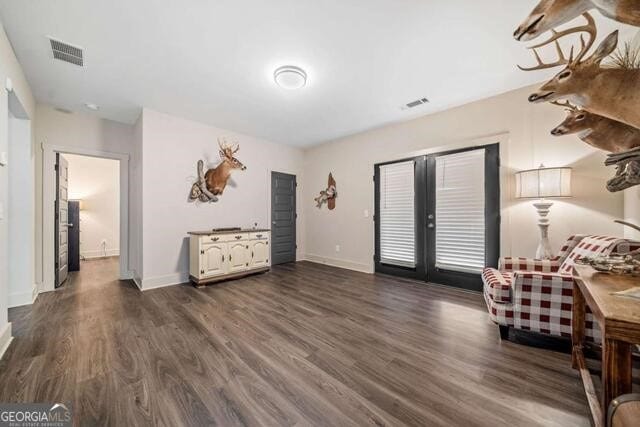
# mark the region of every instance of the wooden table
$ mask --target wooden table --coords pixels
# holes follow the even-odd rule
[[[602,426],[610,402],[619,395],[631,392],[632,383],[631,372],[632,368],[631,345],[640,343],[640,300],[612,295],[612,293],[640,286],[640,278],[600,273],[589,266],[575,265],[574,272],[572,338],[572,366],[580,371],[595,426]],[[592,380],[586,365],[583,349],[585,333],[585,315],[587,305],[601,328],[602,338],[602,399],[598,400]]]

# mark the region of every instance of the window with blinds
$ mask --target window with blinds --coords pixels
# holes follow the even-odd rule
[[[480,273],[485,265],[485,149],[481,149],[436,157],[436,237],[435,250],[436,267],[448,270],[476,273]]]
[[[380,263],[414,268],[416,264],[415,257],[415,194],[414,161],[408,161],[380,166],[380,189],[379,210],[380,234],[379,238],[380,246]]]

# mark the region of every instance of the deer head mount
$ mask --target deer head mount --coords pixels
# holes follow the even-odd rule
[[[566,108],[567,114],[565,120],[559,125],[551,131],[551,135],[558,136],[576,134],[583,141],[592,146],[608,152],[619,153],[633,149],[640,146],[640,129],[635,128],[624,123],[591,113],[588,111],[578,108],[567,101],[562,103],[553,100],[552,104]]]
[[[636,69],[605,67],[601,65],[602,61],[616,49],[618,41],[618,31],[611,32],[590,57],[585,56],[595,41],[597,33],[594,20],[589,14],[585,13],[587,24],[558,32],[554,30],[548,40],[531,47],[538,64],[532,67],[519,67],[526,71],[545,69],[565,65],[564,69],[546,83],[536,92],[529,96],[529,101],[535,103],[567,99],[572,103],[592,113],[625,123],[640,129],[640,91],[636,88],[640,87],[640,69]],[[563,52],[558,41],[561,37],[580,32],[580,51],[575,56],[573,46],[568,58]],[[558,56],[557,60],[549,63],[542,61],[536,49],[554,42]],[[586,33],[588,37],[586,42],[582,33]]]
[[[190,197],[191,200],[198,200],[202,202],[214,202],[218,201],[218,196],[222,195],[233,170],[237,169],[246,171],[246,167],[234,156],[239,150],[239,144],[235,142],[234,146],[230,146],[224,139],[218,139],[219,151],[221,162],[215,167],[204,172],[204,162],[200,159],[197,164],[198,180],[192,186]]]
[[[570,21],[588,11],[595,8],[603,15],[623,23],[640,26],[640,3],[636,0],[541,0],[525,20],[514,32],[514,38],[521,41],[527,41],[532,40],[545,32]]]

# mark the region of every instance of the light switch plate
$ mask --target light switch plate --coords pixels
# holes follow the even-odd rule
[[[367,218],[369,217],[369,211],[370,210],[366,209],[364,211],[364,217]]]
[[[8,155],[6,151],[4,152],[0,152],[0,166],[6,166],[8,162]]]
[[[0,220],[4,220],[4,207],[3,203],[0,202]]]

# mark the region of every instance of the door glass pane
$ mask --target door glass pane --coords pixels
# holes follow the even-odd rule
[[[485,264],[485,149],[481,149],[436,157],[436,240],[435,249],[436,267],[442,269],[475,273],[481,272]]]
[[[414,161],[409,161],[380,166],[380,263],[414,268],[416,264],[415,257],[415,196]]]

